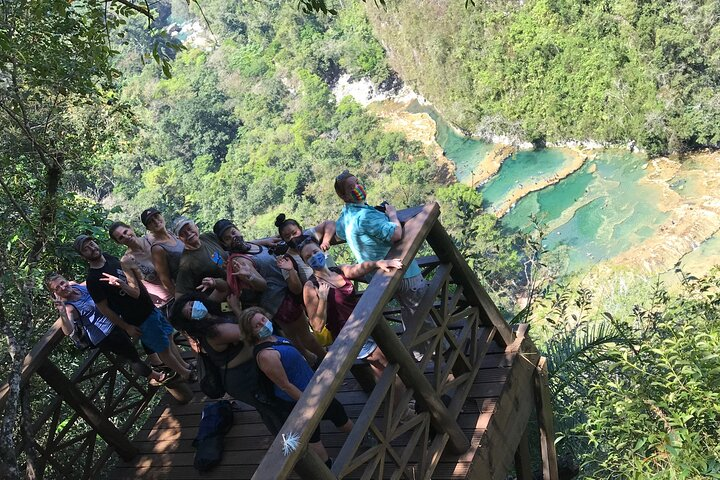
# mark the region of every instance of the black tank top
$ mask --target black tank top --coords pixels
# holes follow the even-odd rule
[[[222,351],[217,351],[210,345],[205,336],[202,336],[198,339],[203,350],[214,364],[220,367],[224,367],[238,355],[246,346],[242,341],[232,345]],[[226,323],[234,323],[233,321],[229,321]]]

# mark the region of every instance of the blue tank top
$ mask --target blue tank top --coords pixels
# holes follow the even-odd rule
[[[72,305],[78,312],[83,326],[87,332],[89,338],[93,345],[97,346],[110,332],[113,328],[114,324],[98,310],[86,287],[82,285],[73,285],[72,288],[79,292],[81,296],[78,300],[72,301],[68,301],[65,303]]]
[[[300,390],[303,391],[307,386],[314,373],[310,366],[300,352],[295,347],[289,344],[271,346],[270,348],[280,352],[281,362],[289,381]],[[277,397],[287,401],[294,402],[296,401],[276,385],[274,385],[274,392]],[[278,337],[279,341],[283,338]]]

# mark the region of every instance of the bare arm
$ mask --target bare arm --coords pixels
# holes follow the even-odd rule
[[[277,264],[279,268],[287,272],[287,277],[286,279],[289,289],[293,294],[298,295],[302,293],[303,287],[301,281],[297,272],[294,267],[292,260],[287,256],[283,256],[277,259]]]
[[[119,288],[129,295],[134,298],[139,298],[140,294],[140,281],[142,275],[137,266],[133,261],[124,256],[121,260],[121,267],[127,280],[126,282],[117,277],[103,272],[103,277],[99,280],[106,282],[112,286]]]
[[[336,226],[335,221],[330,220],[326,220],[321,223],[315,227],[316,232],[320,238],[320,248],[324,251],[328,250],[332,241],[335,240],[337,241],[335,234],[336,230]]]
[[[403,233],[403,228],[397,216],[397,212],[394,206],[387,204],[385,212],[391,222],[395,223],[396,227],[391,238],[391,242],[395,243],[401,240]]]
[[[288,378],[285,370],[282,365],[279,351],[268,349],[264,349],[257,356],[258,365],[265,375],[276,385],[297,402],[300,398],[303,392],[290,382]]]
[[[250,285],[251,289],[255,291],[263,291],[267,288],[267,284],[265,280],[252,265],[248,265],[246,262],[240,261],[236,261],[233,266],[234,275],[238,276],[242,280]]]
[[[63,332],[67,337],[73,334],[75,329],[73,321],[77,316],[75,309],[72,305],[64,304],[64,302],[58,298],[54,296],[53,302],[59,313],[61,320],[61,328]]]
[[[166,251],[160,246],[156,245],[151,248],[152,260],[154,267],[163,287],[169,291],[172,296],[175,296],[175,284],[170,275],[170,271]]]
[[[142,334],[141,330],[136,326],[130,324],[125,321],[110,308],[106,299],[99,302],[95,302],[99,311],[110,320],[113,324],[127,332],[132,337],[140,337]]]
[[[312,283],[308,281],[305,285],[303,291],[304,302],[306,307],[309,322],[314,332],[320,332],[326,324],[327,320],[327,298],[329,287],[326,283],[322,282],[317,290]]]
[[[275,237],[267,237],[247,242],[247,243],[251,243],[267,247],[271,247],[275,245],[281,241],[281,238],[277,236],[273,236]]]
[[[388,272],[394,269],[400,269],[404,267],[399,259],[393,259],[389,260],[367,261],[359,264],[347,265],[342,265],[339,267],[345,276],[350,279],[359,279],[363,277],[374,270],[379,269],[383,271]]]
[[[224,279],[209,277],[202,278],[202,280],[200,285],[195,289],[205,292],[212,287],[213,291],[209,294],[209,298],[217,302],[221,302],[225,300],[230,291],[229,286]]]

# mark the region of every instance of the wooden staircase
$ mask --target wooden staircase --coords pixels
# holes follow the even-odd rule
[[[299,478],[316,480],[344,478],[371,479],[505,479],[514,469],[519,480],[534,479],[529,444],[538,445],[544,479],[557,479],[552,416],[544,361],[528,337],[526,324],[510,328],[438,221],[439,207],[435,203],[399,212],[404,226],[404,239],[389,252],[388,258],[401,258],[407,266],[426,242],[435,254],[418,259],[430,284],[417,316],[432,318],[434,328],[396,334],[399,313],[390,301],[403,273],[378,273],[363,292],[360,301],[277,437],[271,437],[253,410],[241,404],[235,416],[235,425],[227,437],[222,465],[209,472],[199,473],[192,468],[193,440],[205,398],[198,390],[186,406],[165,398],[131,442],[138,455],[115,466],[111,478],[248,478],[264,480]],[[333,427],[323,428],[323,440],[335,462],[330,470],[305,446],[333,397],[339,398],[356,424],[349,434],[334,433]],[[351,373],[354,360],[365,340],[371,334],[391,363],[372,390],[366,393]],[[298,435],[299,448],[283,454],[283,436]],[[540,434],[538,441],[527,440],[534,430],[527,427],[535,411]],[[409,352],[421,344],[428,353],[417,363]],[[413,401],[418,414],[402,422],[400,416]],[[362,444],[368,430],[378,439],[378,444],[369,448]],[[407,387],[400,393],[395,387],[396,374]]]

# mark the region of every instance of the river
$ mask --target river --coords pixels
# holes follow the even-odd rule
[[[572,150],[557,148],[539,150],[519,150],[504,160],[495,174],[477,188],[483,195],[485,209],[501,216],[501,224],[508,230],[530,231],[530,215],[538,216],[544,225],[543,246],[559,254],[567,273],[578,273],[601,265],[625,269],[651,275],[673,273],[675,262],[682,261],[685,269],[697,274],[705,273],[713,263],[720,260],[720,156],[716,152],[681,160],[649,160],[645,154],[631,153],[625,149]],[[391,123],[398,113],[429,116],[435,123],[435,140],[449,161],[454,163],[457,180],[468,183],[473,172],[493,149],[495,145],[462,135],[444,121],[430,105],[412,99],[402,103],[401,109],[394,100],[384,100],[385,107],[374,109],[378,113],[395,112],[386,116]],[[577,155],[583,155],[579,164],[568,170],[569,165],[578,160]]]

